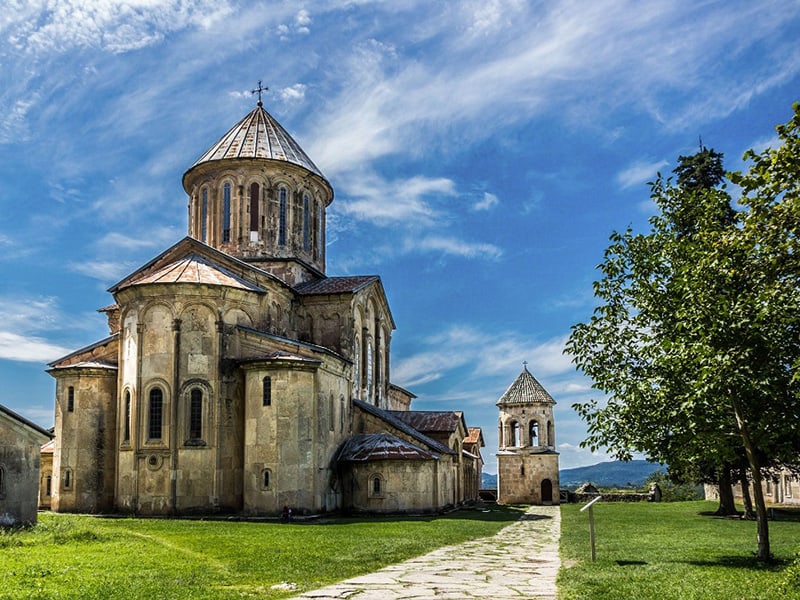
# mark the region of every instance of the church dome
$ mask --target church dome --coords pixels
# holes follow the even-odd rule
[[[300,166],[325,179],[323,174],[298,144],[288,133],[263,107],[259,101],[258,106],[242,119],[214,144],[190,167],[189,171],[206,162],[229,159],[267,159],[287,162]]]
[[[326,210],[333,199],[333,187],[300,146],[264,108],[259,99],[258,105],[227,132],[193,163],[183,176],[183,186],[189,197],[188,235],[216,249],[242,260],[254,262],[291,286],[325,276],[325,232]]]

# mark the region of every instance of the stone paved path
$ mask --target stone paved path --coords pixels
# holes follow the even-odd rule
[[[516,522],[504,528],[494,536],[438,549],[426,555],[324,588],[307,592],[295,598],[322,600],[366,600],[487,599],[500,600],[524,598],[530,600],[555,600],[557,596],[555,580],[560,566],[558,543],[560,532],[560,514],[558,506],[537,506],[531,508]]]

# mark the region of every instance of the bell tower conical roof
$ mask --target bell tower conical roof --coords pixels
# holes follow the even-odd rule
[[[512,405],[537,404],[547,404],[554,405],[555,401],[552,397],[527,369],[526,365],[522,372],[501,397],[496,404],[497,406]]]

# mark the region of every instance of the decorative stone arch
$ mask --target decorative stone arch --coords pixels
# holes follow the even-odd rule
[[[373,472],[368,477],[368,498],[384,498],[386,491],[386,481],[382,473],[378,472]]]
[[[178,407],[179,429],[180,433],[179,442],[188,447],[203,447],[207,445],[210,437],[213,433],[214,399],[213,388],[207,380],[200,378],[193,378],[188,380],[183,384],[179,393],[180,402]]]
[[[246,309],[242,307],[235,307],[231,308],[228,308],[224,313],[222,317],[223,322],[228,325],[242,325],[252,327],[253,323],[252,317]]]

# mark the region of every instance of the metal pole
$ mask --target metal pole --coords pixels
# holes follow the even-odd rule
[[[590,535],[591,555],[591,559],[593,562],[596,560],[595,539],[594,525],[593,508],[591,505],[589,508],[589,517]]]

